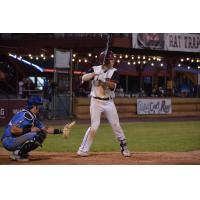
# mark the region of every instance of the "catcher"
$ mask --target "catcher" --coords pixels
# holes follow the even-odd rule
[[[29,97],[26,108],[14,115],[6,127],[3,135],[1,139],[4,148],[11,152],[10,159],[17,161],[29,161],[28,156],[29,158],[29,152],[33,150],[42,145],[47,134],[63,134],[64,138],[67,138],[69,135],[71,127],[76,123],[74,122],[65,125],[63,130],[59,129],[55,129],[52,127],[48,127],[44,126],[42,122],[37,117],[42,109],[43,101],[41,97],[37,96],[34,96],[30,98]]]

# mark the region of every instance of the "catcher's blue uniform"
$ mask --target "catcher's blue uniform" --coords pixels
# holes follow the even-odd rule
[[[17,136],[12,134],[11,131],[12,126],[16,126],[20,128],[30,127],[34,126],[39,128],[40,129],[44,128],[44,126],[32,112],[26,109],[24,109],[15,115],[14,115],[6,127],[3,135],[1,139],[4,148],[5,148],[10,151],[14,151],[21,148],[21,147],[24,143],[28,141],[32,141],[37,135],[39,133],[35,132],[29,132],[24,134],[22,133],[21,135]]]

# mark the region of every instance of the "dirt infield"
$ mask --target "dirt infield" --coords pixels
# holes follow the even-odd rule
[[[37,165],[168,165],[200,165],[200,151],[184,152],[138,152],[132,153],[132,157],[128,158],[123,157],[120,153],[116,152],[95,152],[91,153],[89,157],[80,157],[73,153],[44,152],[40,152],[36,151],[31,153],[29,162],[21,162],[11,161],[9,158],[9,153],[2,148],[0,148],[0,165],[16,165],[20,164]]]

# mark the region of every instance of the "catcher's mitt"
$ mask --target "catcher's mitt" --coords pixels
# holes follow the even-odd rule
[[[63,131],[63,135],[64,139],[67,139],[69,136],[71,129],[76,123],[75,121],[70,122],[72,123],[68,123],[64,126]]]

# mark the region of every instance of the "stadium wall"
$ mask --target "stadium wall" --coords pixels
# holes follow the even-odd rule
[[[134,118],[151,117],[191,117],[189,116],[196,117],[200,117],[200,98],[172,98],[172,112],[171,114],[161,115],[157,114],[145,115],[137,115],[137,98],[117,98],[116,97],[115,102],[118,112],[120,118],[129,119]],[[78,97],[80,98],[75,98],[74,103],[74,113],[77,119],[90,119],[89,107],[90,99],[88,98],[84,98]],[[105,118],[104,114],[102,117]]]

